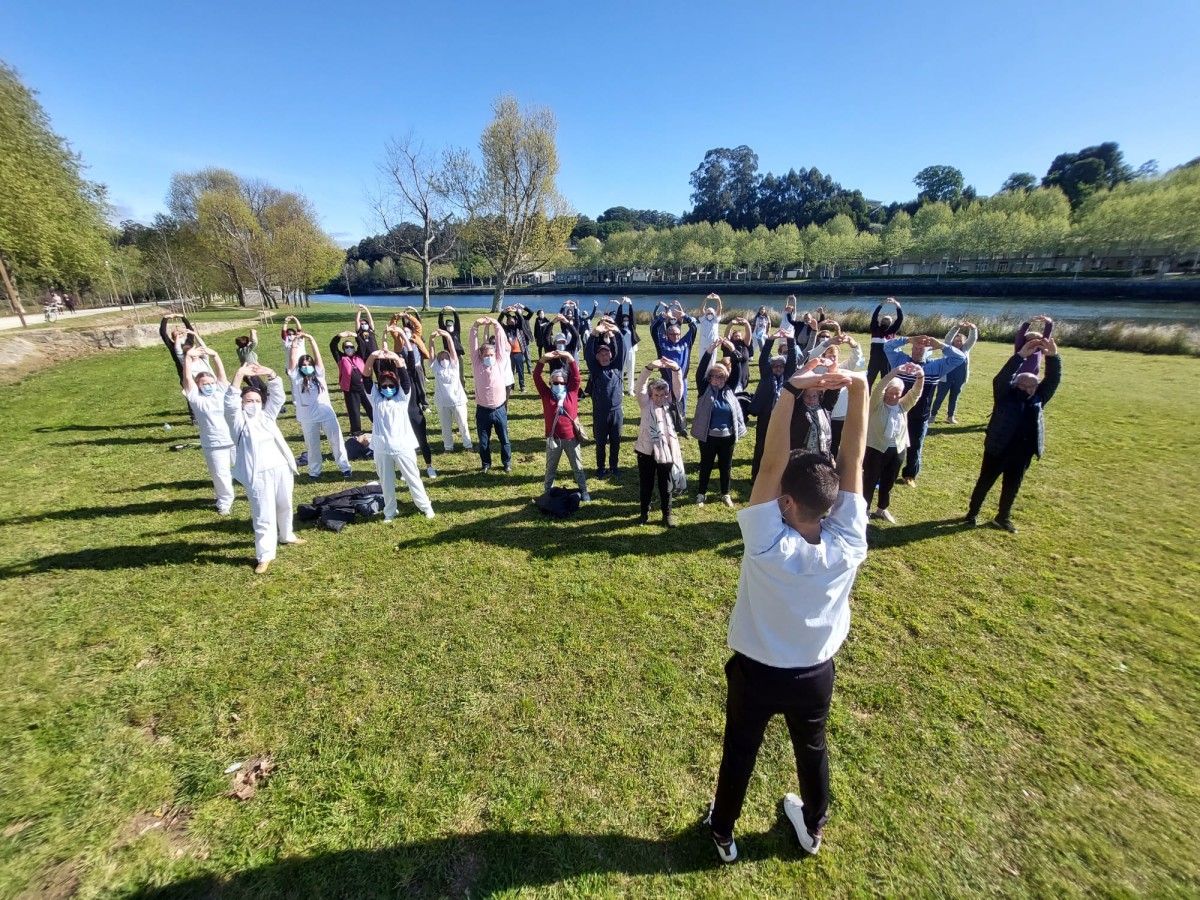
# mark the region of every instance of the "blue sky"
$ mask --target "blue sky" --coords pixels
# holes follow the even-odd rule
[[[344,245],[377,230],[366,199],[386,139],[412,130],[431,146],[474,146],[499,93],[553,108],[559,121],[560,189],[579,212],[594,216],[614,204],[679,212],[690,206],[688,177],[710,147],[748,144],[758,153],[762,172],[812,165],[877,200],[913,198],[912,176],[926,164],[955,164],[981,193],[992,193],[1013,170],[1043,174],[1056,153],[1116,139],[1133,166],[1155,157],[1164,169],[1200,155],[1200,120],[1191,107],[1200,78],[1200,1],[975,3],[795,2],[615,2],[584,4],[467,2],[338,4],[303,2],[21,2],[0,0],[0,54],[37,91],[58,132],[68,138],[123,215],[146,220],[161,210],[170,173],[215,164],[304,193],[316,203],[325,229]]]

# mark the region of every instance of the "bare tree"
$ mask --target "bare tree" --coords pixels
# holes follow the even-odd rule
[[[451,256],[455,248],[456,238],[452,225],[453,214],[448,206],[442,186],[442,174],[437,164],[411,132],[401,139],[389,141],[385,149],[385,158],[379,167],[383,182],[373,204],[384,232],[382,240],[385,247],[397,255],[410,258],[420,265],[422,272],[423,310],[429,310],[433,267]],[[410,227],[404,227],[411,219],[416,223]]]

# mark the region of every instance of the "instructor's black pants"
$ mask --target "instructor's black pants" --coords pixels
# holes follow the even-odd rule
[[[868,387],[872,386],[875,379],[887,374],[891,369],[883,344],[873,342],[870,346],[868,361],[867,375]]]
[[[1002,476],[1002,483],[999,501],[997,519],[1005,522],[1010,518],[1012,508],[1020,488],[1025,473],[1034,455],[1027,451],[1020,451],[995,454],[985,451],[979,476],[971,497],[969,509],[969,515],[978,515],[983,503],[996,480]]]
[[[670,512],[671,504],[671,493],[670,476],[672,468],[672,463],[658,463],[653,455],[635,451],[638,463],[641,515],[648,515],[656,482],[658,487],[662,512],[665,518]]]
[[[736,441],[735,436],[717,437],[711,435],[705,440],[699,441],[700,458],[698,482],[698,494],[706,494],[714,462],[715,460],[718,468],[721,495],[728,495],[730,488],[730,477],[733,454]]]
[[[351,435],[357,435],[362,434],[361,411],[365,411],[368,418],[373,419],[373,410],[365,388],[361,385],[352,385],[351,390],[342,392],[346,403]]]
[[[748,785],[768,723],[776,713],[784,716],[793,746],[805,822],[810,833],[816,833],[825,824],[830,799],[828,758],[825,727],[832,696],[835,669],[832,659],[808,668],[776,668],[755,661],[736,652],[725,666],[728,687],[723,752],[711,821],[712,830],[723,836],[730,836],[741,813]]]
[[[891,493],[900,470],[901,458],[894,446],[890,447],[884,452],[868,446],[865,451],[863,462],[863,485],[864,499],[869,510],[877,484],[879,491],[878,509],[889,509]]]
[[[595,412],[593,418],[593,425],[597,470],[602,471],[606,469],[616,471],[618,467],[618,460],[623,428],[623,410],[618,406],[612,409]],[[606,450],[609,462],[606,468]]]

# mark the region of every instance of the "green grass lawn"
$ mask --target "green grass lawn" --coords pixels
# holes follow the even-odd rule
[[[840,653],[830,737],[835,799],[821,855],[803,859],[777,803],[796,781],[783,721],[771,725],[738,829],[743,863],[722,869],[696,823],[714,788],[723,720],[725,637],[743,548],[732,510],[683,504],[677,530],[637,526],[636,473],[591,488],[595,501],[564,525],[541,518],[529,501],[540,489],[544,442],[533,389],[513,400],[514,474],[480,475],[475,454],[435,455],[441,477],[427,485],[438,516],[426,522],[401,495],[401,520],[351,526],[339,535],[305,529],[306,547],[284,548],[268,576],[255,577],[247,505],[241,490],[231,519],[217,518],[200,451],[169,452],[170,444],[194,439],[163,348],[101,354],[0,390],[0,593],[0,896],[135,895],[197,896],[774,895],[1192,895],[1200,890],[1200,701],[1197,638],[1200,359],[1064,350],[1064,382],[1048,412],[1048,457],[1032,468],[1016,511],[1020,535],[957,526],[977,471],[993,376],[1007,352],[1001,344],[979,344],[956,426],[933,427],[919,488],[896,488],[898,525],[877,530],[854,592],[852,634]],[[229,799],[228,764],[269,753],[278,768],[251,801]],[[325,341],[347,314],[327,307],[303,318]],[[332,465],[319,485],[298,478],[297,502],[343,487]],[[747,498],[751,440],[737,448],[735,498]],[[637,405],[628,400],[624,459],[631,464]],[[280,367],[278,340],[263,335],[262,362]],[[233,332],[212,341],[231,363]],[[281,427],[301,447],[291,407]],[[688,442],[689,472],[694,493],[696,445]],[[356,483],[374,478],[370,464],[358,463]]]

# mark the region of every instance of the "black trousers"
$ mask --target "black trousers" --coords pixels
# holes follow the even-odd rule
[[[593,414],[593,424],[597,469],[601,471],[606,470],[606,449],[608,460],[607,469],[615,471],[618,467],[619,450],[622,438],[623,418],[623,410],[618,406],[613,409]]]
[[[724,495],[729,493],[732,458],[736,440],[733,435],[725,437],[716,437],[710,436],[705,440],[699,442],[700,456],[698,493],[706,494],[714,461],[718,467],[720,491]]]
[[[805,823],[811,833],[819,832],[827,819],[830,796],[826,725],[834,685],[835,669],[832,659],[813,667],[789,669],[770,667],[736,652],[725,666],[728,687],[723,752],[711,822],[712,830],[723,836],[730,836],[741,813],[748,785],[768,723],[776,713],[784,716],[793,747]]]
[[[831,419],[831,439],[830,454],[836,460],[839,451],[841,438],[845,420],[843,419]]]
[[[867,377],[869,389],[873,384],[875,379],[887,374],[891,369],[883,345],[878,343],[871,343],[868,360]]]
[[[919,402],[907,415],[909,444],[906,453],[902,475],[907,478],[917,478],[921,468],[923,444],[928,432],[929,422],[929,405]]]
[[[658,463],[653,455],[636,451],[639,476],[640,506],[642,515],[648,515],[656,482],[659,491],[661,508],[664,517],[670,513],[671,505],[670,475],[672,467],[671,463]]]
[[[997,518],[1002,521],[1008,520],[1025,474],[1034,455],[1030,450],[1017,450],[998,454],[984,453],[980,473],[970,499],[969,514],[978,515],[984,501],[997,479],[1002,477],[1002,481]]]
[[[895,484],[900,470],[901,458],[894,446],[882,451],[867,446],[863,461],[863,485],[864,497],[869,510],[877,484],[879,489],[878,509],[888,509],[890,503],[891,491]]]
[[[367,417],[373,421],[373,410],[368,396],[365,387],[352,385],[351,390],[342,393],[346,404],[350,427],[351,435],[357,435],[362,433],[361,414],[360,410],[365,410]]]
[[[758,415],[755,428],[755,444],[752,461],[751,484],[756,479],[765,448],[766,438],[770,422],[770,413]]]
[[[417,404],[409,403],[409,418],[419,445],[419,449],[424,459],[426,466],[432,466],[432,453],[427,434],[427,422],[424,413]]]

